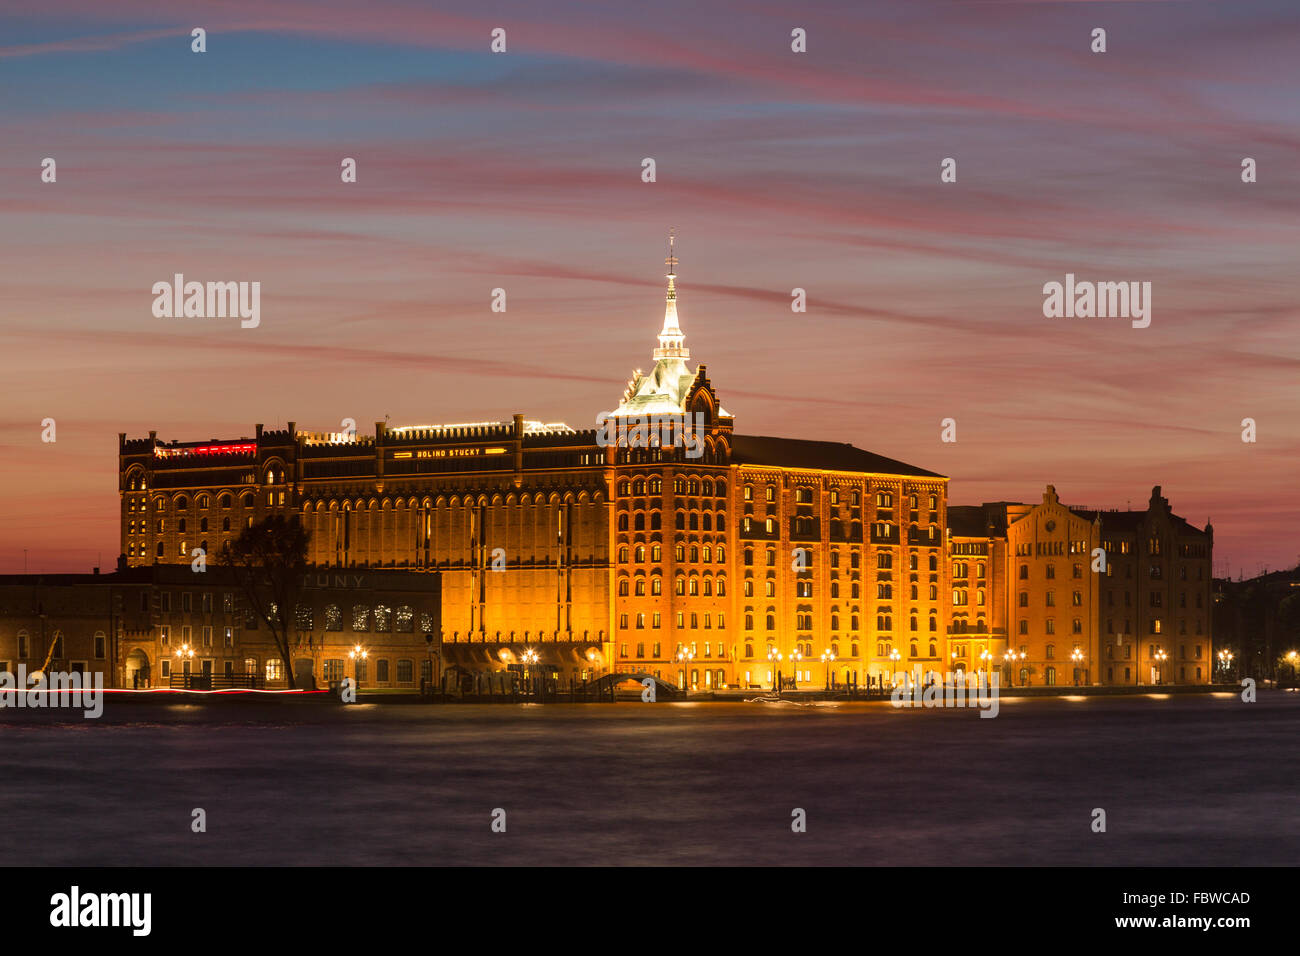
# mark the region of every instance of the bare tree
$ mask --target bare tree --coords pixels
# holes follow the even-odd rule
[[[235,540],[226,543],[220,561],[232,568],[252,614],[268,627],[283,663],[290,688],[296,688],[290,639],[294,611],[303,588],[309,532],[304,529],[296,516],[274,514],[242,530]]]

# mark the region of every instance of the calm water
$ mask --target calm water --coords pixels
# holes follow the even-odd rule
[[[722,704],[467,706],[284,704],[145,705],[112,699],[101,721],[58,719],[26,711],[0,710],[0,815],[14,852],[35,864],[1009,864],[1293,864],[1300,849],[1300,778],[1295,769],[1300,695],[1274,693],[1249,706],[1232,697],[1004,700],[998,719],[979,719],[975,711],[899,711],[881,703],[815,706]],[[490,833],[490,813],[496,806],[507,810],[507,834]],[[1089,832],[1093,807],[1108,811],[1108,833]],[[807,810],[807,833],[790,833],[791,808]],[[193,807],[207,810],[208,833],[190,833]]]

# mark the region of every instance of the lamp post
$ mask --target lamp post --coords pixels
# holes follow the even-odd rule
[[[433,646],[434,638],[431,632],[425,634],[427,654],[429,678],[429,690],[431,694],[435,692],[435,688],[440,691],[440,675],[436,673],[433,663]],[[438,656],[439,658],[439,666],[436,670],[440,671],[441,655],[441,648],[439,648]]]
[[[1080,683],[1080,673],[1081,665],[1084,656],[1082,650],[1076,646],[1072,651],[1070,657],[1074,666],[1074,685],[1077,687]]]
[[[1153,658],[1157,661],[1156,665],[1157,669],[1156,684],[1163,684],[1163,662],[1168,659],[1168,654],[1161,648],[1157,648]]]
[[[532,687],[533,679],[528,666],[539,663],[540,657],[536,649],[526,648],[520,658],[525,668],[523,676],[524,676],[525,690],[530,693],[534,688]]]
[[[689,694],[690,689],[689,666],[695,657],[694,651],[688,651],[683,647],[676,656],[676,658],[682,669],[682,685],[684,693]]]
[[[825,673],[825,686],[826,690],[830,690],[830,682],[831,670],[830,666],[836,659],[834,654],[828,649],[823,651],[821,658]]]
[[[888,656],[891,662],[890,684],[892,689],[894,682],[894,675],[896,675],[898,663],[901,659],[901,654],[896,648],[892,648]],[[882,691],[884,690],[882,680]]]
[[[191,661],[195,657],[195,652],[188,643],[185,643],[175,650],[175,656],[182,665]],[[182,670],[183,676],[188,677],[189,672]],[[183,684],[187,684],[189,680],[183,680]]]
[[[354,678],[356,685],[356,690],[360,690],[360,669],[363,665],[363,662],[368,659],[368,649],[357,643],[349,653],[349,657],[354,663]]]
[[[1220,663],[1220,667],[1223,672],[1223,678],[1226,682],[1228,674],[1234,656],[1231,651],[1225,650],[1220,650],[1217,656]]]
[[[774,665],[773,670],[772,684],[773,690],[779,693],[780,675],[779,663],[782,661],[783,657],[774,647],[769,646],[767,656],[769,663]]]
[[[797,689],[798,669],[797,671],[798,662],[802,660],[803,656],[797,646],[791,653],[790,657],[792,669],[792,689]]]
[[[979,656],[985,671],[986,680],[991,684],[991,663],[995,655],[986,648],[981,651]]]

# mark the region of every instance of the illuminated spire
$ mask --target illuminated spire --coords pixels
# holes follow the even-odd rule
[[[675,234],[670,232],[669,254],[665,261],[668,268],[667,278],[668,282],[664,322],[659,337],[659,347],[653,351],[655,360],[672,359],[689,359],[689,351],[684,346],[684,335],[679,326],[676,308],[675,267],[679,262],[674,253]]]

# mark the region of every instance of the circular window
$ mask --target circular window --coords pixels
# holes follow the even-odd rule
[[[1054,531],[1056,524],[1054,520],[1048,520],[1045,525],[1047,531],[1050,532]]]

